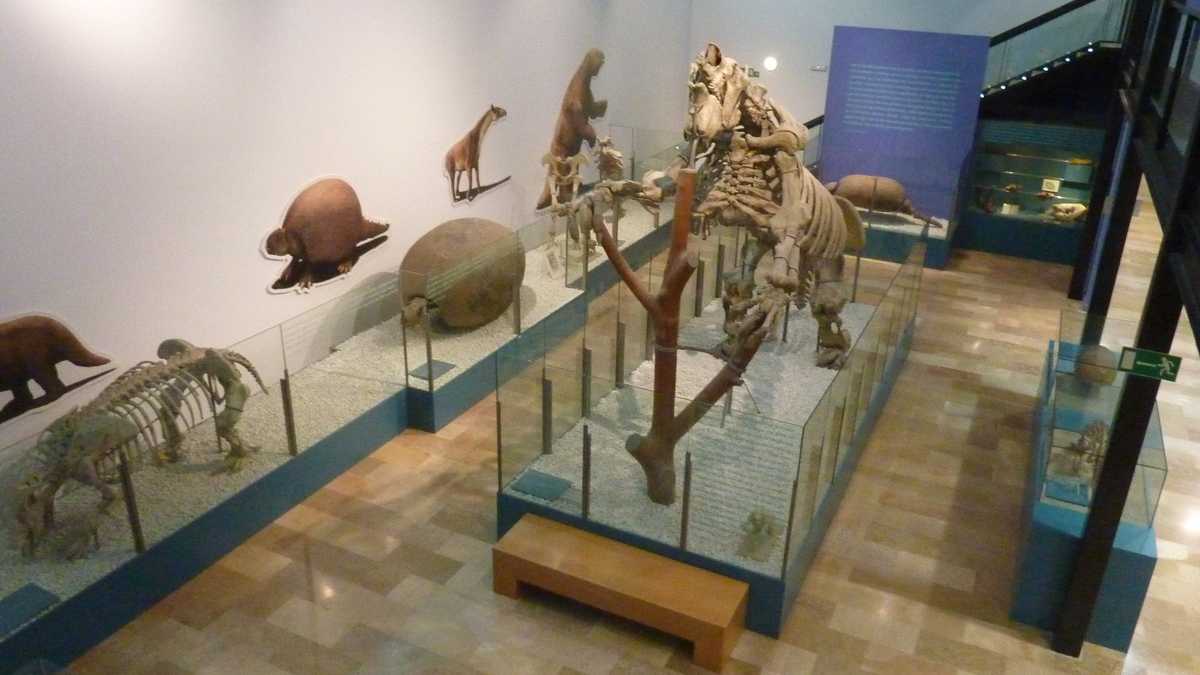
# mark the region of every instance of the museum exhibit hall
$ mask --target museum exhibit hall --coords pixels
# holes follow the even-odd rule
[[[651,673],[1200,674],[1200,35],[1200,0],[264,0],[260,2],[8,0],[0,2],[0,237],[5,252],[0,297],[0,675],[647,674]]]

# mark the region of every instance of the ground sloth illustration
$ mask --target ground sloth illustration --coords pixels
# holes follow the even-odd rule
[[[64,324],[50,317],[39,315],[30,315],[17,318],[0,324],[0,391],[10,391],[13,397],[0,411],[0,423],[33,409],[43,406],[59,398],[66,393],[111,371],[97,374],[68,386],[64,385],[57,372],[57,364],[66,361],[82,367],[93,367],[109,364],[109,359],[91,352]],[[46,393],[35,399],[28,385],[31,379]]]
[[[591,90],[591,81],[600,71],[606,59],[601,50],[593,48],[589,50],[569,82],[562,101],[550,147],[550,155],[557,158],[571,157],[580,153],[584,140],[593,148],[597,142],[596,133],[588,120],[605,116],[608,101],[595,99]],[[536,208],[544,208],[550,204],[549,188],[545,186]]]
[[[387,224],[364,219],[357,194],[345,180],[332,178],[318,181],[302,191],[289,207],[281,227],[271,232],[265,243],[265,251],[271,256],[290,256],[291,260],[272,288],[277,290],[295,287],[307,288],[314,284],[349,273],[361,256],[386,241]]]

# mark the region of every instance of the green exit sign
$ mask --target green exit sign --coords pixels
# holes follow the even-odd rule
[[[1153,351],[1126,347],[1122,351],[1118,369],[1137,375],[1172,382],[1176,381],[1181,364],[1181,357]]]

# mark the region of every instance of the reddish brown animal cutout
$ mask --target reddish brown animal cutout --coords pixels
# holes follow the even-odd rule
[[[58,377],[57,364],[66,361],[82,367],[94,367],[107,364],[111,360],[92,352],[61,322],[46,316],[30,315],[0,323],[0,391],[9,391],[13,397],[0,411],[0,423],[16,417],[30,410],[47,405],[70,391],[109,373],[111,369],[92,376],[68,386]],[[35,381],[45,393],[35,399],[29,387],[29,380]]]
[[[281,227],[270,233],[265,243],[266,253],[273,256],[291,256],[291,260],[278,280],[273,284],[272,289],[279,290],[297,286],[302,289],[350,272],[360,257],[386,240],[387,224],[365,219],[357,196],[353,188],[342,179],[323,179],[303,190],[294,200],[288,210]]]
[[[480,194],[507,181],[510,176],[488,185],[482,185],[479,174],[479,164],[482,141],[493,123],[507,116],[507,112],[502,108],[492,105],[466,135],[451,147],[444,157],[444,167],[449,179],[452,202],[458,202],[464,199],[471,201]],[[467,192],[462,192],[460,188],[460,180],[464,172],[468,179]]]
[[[595,99],[591,90],[591,81],[600,71],[606,58],[600,49],[591,49],[587,53],[569,83],[563,98],[550,147],[550,156],[561,159],[576,156],[580,151],[585,140],[590,148],[597,144],[596,132],[588,121],[605,116],[608,101]],[[539,210],[551,204],[550,187],[545,186],[537,204]]]

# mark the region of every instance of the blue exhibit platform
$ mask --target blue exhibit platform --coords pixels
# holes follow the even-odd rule
[[[408,389],[408,421],[412,428],[433,432],[441,428],[496,390],[505,378],[497,378],[495,351],[475,364],[462,370],[456,377],[431,391],[417,388]],[[587,272],[586,292],[579,295],[537,323],[512,336],[504,343],[497,346],[497,352],[530,336],[555,336],[560,340],[582,328],[587,321],[586,308],[591,299],[605,292],[618,282],[619,278],[612,264],[607,259]],[[668,221],[622,251],[626,259],[636,270],[666,248],[672,221]]]
[[[1044,502],[1041,497],[1046,481],[1045,470],[1055,424],[1052,394],[1057,373],[1073,373],[1075,345],[1051,343],[1044,366],[1033,430],[1034,450],[1023,505],[1023,539],[1010,613],[1012,619],[1047,630],[1055,630],[1087,519],[1086,512]],[[1086,640],[1121,652],[1128,650],[1157,560],[1155,530],[1130,522],[1122,522],[1119,527]],[[1059,418],[1067,412],[1067,424],[1078,430],[1090,419],[1079,411],[1064,410],[1059,405]]]
[[[870,400],[864,420],[838,461],[831,484],[817,509],[798,554],[788,561],[787,574],[774,577],[718,560],[595,521],[570,514],[513,495],[502,489],[497,496],[497,521],[498,537],[502,537],[526,512],[554,520],[688,564],[745,582],[750,586],[745,624],[748,629],[778,638],[804,578],[850,481],[854,468],[878,417],[889,396],[897,375],[906,360],[915,325],[911,321],[902,334],[898,345],[886,367],[880,384]]]
[[[996,213],[989,214],[974,208],[966,208],[954,235],[955,248],[976,250],[1055,263],[1073,264],[1077,256],[1082,223],[1070,226],[1047,222],[1038,216],[1007,216]]]
[[[388,397],[340,429],[261,478],[77,594],[56,605],[45,602],[47,592],[28,586],[0,601],[0,612],[20,612],[0,617],[0,625],[23,626],[7,637],[0,635],[0,674],[13,673],[37,658],[57,663],[70,663],[211,565],[256,533],[401,432],[407,425],[405,391]]]

